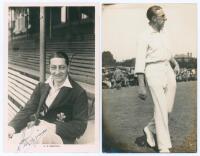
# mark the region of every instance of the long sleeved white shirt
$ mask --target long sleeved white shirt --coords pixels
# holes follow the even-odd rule
[[[161,61],[165,61],[170,60],[173,56],[168,39],[168,38],[164,31],[159,32],[155,31],[152,27],[149,27],[139,38],[137,44],[136,65],[135,63],[135,73],[145,73],[146,62],[147,63],[149,63]]]

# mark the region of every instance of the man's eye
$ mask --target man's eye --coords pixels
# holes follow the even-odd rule
[[[63,70],[65,69],[65,66],[61,66],[60,69]]]
[[[53,70],[55,70],[57,68],[54,66],[49,67]]]

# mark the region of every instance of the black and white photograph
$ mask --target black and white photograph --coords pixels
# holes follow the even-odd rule
[[[120,3],[113,3],[105,4],[102,7],[102,152],[107,153],[197,153],[197,45],[197,4],[193,3],[171,3],[167,4],[163,3],[130,3],[126,4]]]
[[[199,65],[199,12],[199,2],[195,0],[190,1],[186,0],[180,2],[170,0],[164,1],[158,0],[150,1],[144,0],[140,1],[136,0],[48,0],[2,0],[0,7],[1,15],[0,36],[1,43],[0,64],[1,78],[0,82],[1,94],[1,115],[0,120],[2,124],[1,132],[2,146],[1,155],[29,154],[34,155],[52,155],[81,156],[90,155],[94,156],[129,155],[150,155],[158,153],[166,155],[171,154],[199,154],[199,116],[198,100],[199,75],[198,71]]]
[[[96,151],[99,143],[97,125],[96,109],[98,102],[95,101],[95,18],[95,5],[69,5],[63,4],[57,6],[51,5],[12,5],[8,5],[7,10],[8,39],[7,86],[8,97],[6,109],[7,114],[5,133],[6,147],[8,151],[17,152],[48,152],[52,150],[58,152],[63,152],[67,151],[74,152],[87,152]]]

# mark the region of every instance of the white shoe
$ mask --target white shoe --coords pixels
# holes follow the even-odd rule
[[[154,137],[152,133],[149,129],[148,127],[145,127],[143,131],[144,131],[144,133],[146,136],[147,142],[150,147],[155,147],[155,142]]]
[[[161,149],[160,152],[161,153],[170,153],[169,149],[167,148],[163,148],[165,149]]]

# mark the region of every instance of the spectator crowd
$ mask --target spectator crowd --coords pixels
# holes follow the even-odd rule
[[[134,67],[128,67],[118,66],[116,67],[103,67],[102,72],[102,88],[105,89],[112,89],[114,88],[119,89],[122,87],[137,86],[138,84],[137,77],[134,73]],[[197,70],[195,69],[180,68],[180,72],[176,77],[177,82],[197,80]]]

